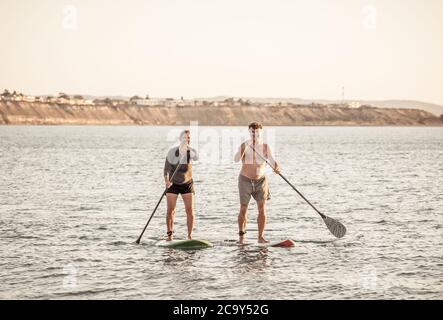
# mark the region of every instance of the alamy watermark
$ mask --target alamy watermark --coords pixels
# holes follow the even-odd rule
[[[192,121],[189,126],[177,127],[170,129],[166,138],[173,148],[179,141],[179,136],[184,129],[190,130],[191,138],[191,146],[198,151],[200,163],[213,165],[224,164],[230,164],[234,162],[234,155],[239,151],[241,143],[251,144],[251,134],[247,126],[241,127],[203,127],[199,126],[197,121]],[[261,133],[260,140],[269,146],[275,157],[276,141],[276,130],[272,127],[264,127]],[[250,150],[244,153],[246,163],[252,163],[253,152]],[[264,155],[263,145],[255,147],[257,151]]]
[[[77,288],[78,285],[77,280],[77,270],[75,266],[71,264],[67,264],[63,269],[63,274],[65,275],[63,278],[63,288],[65,289],[69,289],[69,290]]]
[[[62,14],[62,26],[64,30],[67,30],[74,31],[78,29],[78,12],[77,7],[76,7],[72,5],[67,5],[63,7]]]
[[[377,26],[377,8],[373,5],[365,5],[362,10],[363,16],[363,25],[365,29],[369,31],[376,30]]]
[[[366,291],[372,291],[376,290],[377,286],[377,282],[378,278],[377,274],[377,270],[374,266],[370,265],[367,265],[361,270],[360,275],[360,279],[362,288]]]

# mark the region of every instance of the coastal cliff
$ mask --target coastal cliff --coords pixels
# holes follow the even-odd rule
[[[141,106],[129,104],[116,106],[111,104],[88,106],[65,104],[33,102],[0,101],[0,124],[19,125],[23,124],[40,125],[139,125],[188,125],[190,121],[198,121],[200,125],[245,125],[252,121],[259,121],[266,125],[294,125],[373,126],[396,125],[400,126],[417,125],[424,125],[439,126],[443,125],[443,119],[423,110],[410,109],[379,108],[368,106],[356,108],[322,105],[268,106],[187,106]]]

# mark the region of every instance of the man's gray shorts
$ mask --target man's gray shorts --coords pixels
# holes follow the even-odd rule
[[[238,180],[238,184],[240,200],[240,203],[244,205],[248,205],[251,197],[252,196],[257,202],[270,199],[270,196],[268,180],[266,176],[264,176],[256,180],[250,179],[242,175],[239,175]]]

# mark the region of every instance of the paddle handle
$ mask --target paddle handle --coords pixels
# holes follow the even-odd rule
[[[265,161],[274,171],[275,172],[286,182],[310,205],[324,220],[327,217],[318,210],[318,209],[297,190],[294,185],[293,185],[287,180],[285,176],[283,176],[280,172],[276,172],[275,169],[265,157],[255,150],[255,148],[250,145],[249,145],[255,153],[257,153],[261,159]]]
[[[306,199],[303,195],[280,173],[278,173],[297,193],[315,210],[324,220],[327,217],[319,211],[310,201]]]
[[[144,228],[140,235],[136,241],[136,244],[139,244],[144,233],[149,224],[157,209],[165,195],[167,191],[167,188],[166,188],[158,202],[153,211]]]

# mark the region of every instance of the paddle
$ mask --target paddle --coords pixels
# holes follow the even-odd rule
[[[276,172],[274,167],[270,164],[268,160],[263,157],[260,153],[256,151],[254,147],[249,144],[248,146],[252,148],[253,151],[259,155],[261,159],[262,159],[279,175],[312,207],[322,218],[324,222],[329,230],[334,236],[338,238],[342,238],[346,233],[346,228],[343,224],[338,221],[323,214],[312,204],[285,178],[280,172]]]
[[[143,230],[138,238],[135,243],[138,244],[139,244],[144,233],[151,220],[154,215],[164,196],[166,195],[168,188],[165,188],[164,192],[163,193],[155,207]],[[185,155],[185,156],[182,157],[172,175],[169,180],[171,182],[173,178],[181,164],[181,162],[187,154],[187,151]]]

